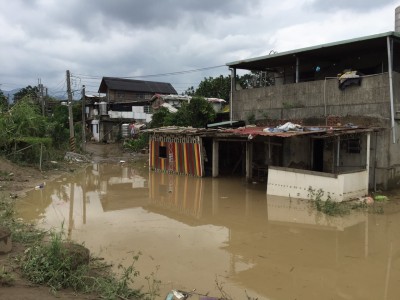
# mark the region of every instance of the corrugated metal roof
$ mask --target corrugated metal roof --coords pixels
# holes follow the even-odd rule
[[[149,81],[145,81],[128,79],[109,77],[103,77],[98,92],[101,93],[106,93],[108,89],[123,91],[127,91],[140,92],[150,93],[171,94],[177,94],[176,90],[173,87],[170,83]]]
[[[307,135],[314,135],[314,137],[324,138],[328,137],[344,135],[377,131],[383,129],[381,128],[351,127],[339,127],[317,126],[312,126],[302,127],[298,130],[288,131],[264,131],[265,127],[243,127],[232,129],[221,128],[209,129],[202,128],[182,127],[171,126],[167,127],[163,127],[145,130],[148,132],[159,134],[191,135],[196,135],[205,137],[234,138],[252,139],[257,136],[290,138],[291,137]]]
[[[230,133],[236,136],[252,137],[261,136],[266,136],[281,137],[285,138],[297,136],[308,135],[317,135],[322,138],[325,137],[366,132],[371,132],[379,129],[375,128],[346,127],[336,127],[318,126],[303,127],[299,130],[287,131],[264,131],[265,127],[245,127],[234,129],[226,129],[225,132]]]
[[[378,49],[386,51],[386,38],[391,37],[400,42],[400,33],[391,31],[389,32],[334,42],[299,49],[268,55],[231,62],[226,64],[227,66],[239,69],[256,70],[264,70],[271,68],[279,67],[296,61],[296,57],[300,57],[300,62],[310,60],[316,61],[326,59],[343,58],[346,54],[354,52],[361,53],[375,53]]]

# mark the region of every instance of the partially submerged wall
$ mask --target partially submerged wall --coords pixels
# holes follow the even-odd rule
[[[327,200],[328,194],[332,201],[339,202],[353,199],[364,196],[368,194],[368,183],[367,179],[368,173],[366,170],[338,175],[311,171],[276,167],[269,167],[268,174],[267,194],[270,195],[288,197],[302,199],[309,199],[320,189],[324,194],[321,200]]]
[[[201,177],[204,175],[204,170],[202,152],[202,141],[200,137],[184,136],[159,135],[155,134],[155,135],[150,136],[149,147],[150,168],[151,170],[177,174],[189,175]]]

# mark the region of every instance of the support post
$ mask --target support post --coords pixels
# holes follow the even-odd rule
[[[369,176],[370,170],[369,172],[370,160],[370,138],[371,134],[369,133],[367,133],[367,137],[366,154],[366,172],[367,170],[366,183],[367,191],[368,193],[369,183]]]
[[[300,82],[299,81],[299,57],[296,56],[296,83]]]
[[[338,168],[340,165],[340,140],[341,142],[340,137],[339,135],[337,138],[337,150],[336,157],[337,155],[336,160],[336,173],[338,169]]]
[[[388,35],[387,39],[387,43],[388,63],[389,85],[390,91],[390,97],[391,117],[391,121],[392,139],[392,143],[395,144],[396,142],[395,122],[394,115],[394,102],[393,87],[392,66],[392,41],[390,37]]]
[[[73,152],[75,152],[75,147],[74,128],[73,120],[72,105],[72,95],[70,81],[70,72],[68,69],[66,72],[67,89],[68,97],[68,105],[69,121],[70,141],[70,150]]]
[[[213,139],[212,154],[212,177],[217,177],[219,174],[219,141]]]
[[[233,92],[235,88],[236,84],[235,82],[236,80],[236,69],[232,68],[234,69],[231,69],[231,82],[230,99],[230,113],[230,120],[232,123],[233,119]]]
[[[252,178],[252,156],[253,144],[250,142],[246,142],[246,179],[249,180]]]
[[[85,85],[83,85],[82,88],[82,151],[85,152],[86,150],[86,127],[85,114],[86,106],[85,108],[86,103],[85,98]]]

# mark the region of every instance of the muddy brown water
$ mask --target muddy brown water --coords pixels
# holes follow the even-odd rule
[[[392,201],[384,206],[384,214],[356,212],[344,217],[328,217],[316,211],[305,201],[268,197],[262,184],[246,185],[240,178],[196,178],[149,172],[144,162],[134,166],[117,163],[94,164],[79,173],[47,183],[44,188],[32,191],[17,203],[17,211],[24,220],[36,222],[44,228],[64,228],[66,233],[75,241],[82,242],[94,253],[116,264],[129,265],[134,254],[141,250],[142,254],[136,266],[141,274],[138,285],[147,285],[143,277],[156,271],[156,277],[162,281],[160,288],[163,297],[171,288],[197,291],[219,296],[216,280],[233,299],[246,299],[246,295],[260,299],[364,299],[400,299],[400,206],[396,195],[392,195]]]

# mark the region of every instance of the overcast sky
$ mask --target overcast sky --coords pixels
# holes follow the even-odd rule
[[[0,88],[5,91],[37,84],[39,77],[50,93],[64,94],[66,90],[65,73],[68,68],[73,76],[73,88],[78,91],[84,83],[88,93],[96,93],[102,76],[128,77],[154,81],[170,82],[180,94],[190,86],[196,86],[205,77],[230,74],[226,63],[267,54],[272,50],[279,52],[394,30],[394,9],[400,5],[400,0],[198,0],[11,0],[1,2],[0,19]],[[192,71],[177,75],[145,76],[181,72]]]

